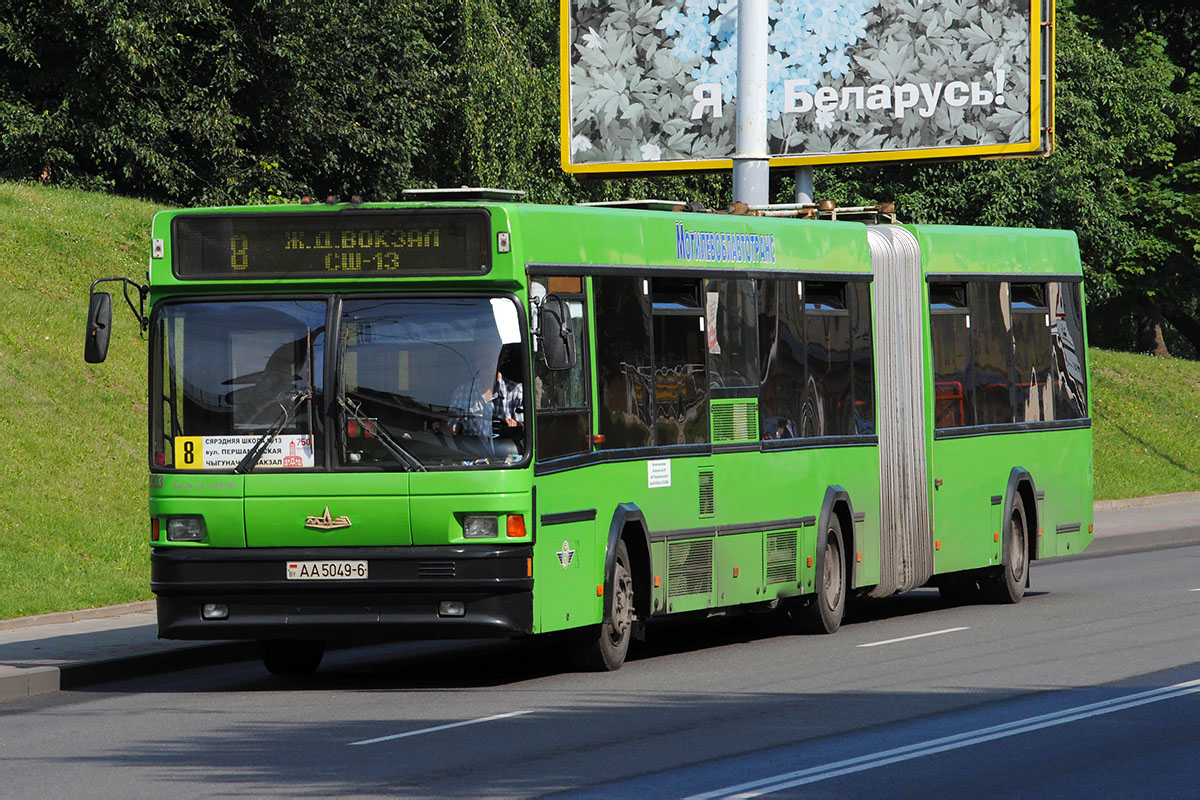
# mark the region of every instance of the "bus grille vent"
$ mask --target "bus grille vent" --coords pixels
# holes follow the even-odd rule
[[[756,401],[714,404],[711,411],[712,439],[714,443],[758,440],[758,411]]]
[[[456,566],[454,561],[421,561],[418,567],[418,576],[422,578],[451,578],[455,577],[456,571]]]
[[[669,543],[668,564],[668,597],[673,597],[709,593],[712,589],[712,575],[713,541],[709,540],[701,540]]]
[[[699,471],[699,517],[713,517],[715,513],[714,480],[714,472],[710,469]]]
[[[783,531],[766,534],[766,572],[768,584],[794,582],[797,577],[797,531]]]

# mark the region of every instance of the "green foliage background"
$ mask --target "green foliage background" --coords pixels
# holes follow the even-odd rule
[[[13,5],[0,15],[0,177],[106,191],[172,205],[272,202],[312,193],[390,199],[411,186],[489,185],[524,189],[535,202],[655,197],[728,205],[731,186],[727,175],[584,182],[560,172],[558,142],[558,4],[541,0],[136,0],[47,0]],[[1195,356],[1200,350],[1197,314],[1200,199],[1200,8],[1162,0],[1062,0],[1057,9],[1057,154],[1047,159],[827,168],[816,171],[816,194],[844,203],[895,200],[903,218],[918,222],[1060,227],[1077,230],[1088,269],[1093,342],[1118,349],[1152,349],[1160,332],[1174,352]],[[792,197],[791,176],[782,172],[773,179],[778,201]]]

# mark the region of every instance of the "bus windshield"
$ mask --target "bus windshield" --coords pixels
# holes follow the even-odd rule
[[[232,300],[171,303],[156,314],[152,379],[160,401],[151,405],[155,466],[232,472],[253,448],[274,437],[252,464],[254,471],[306,469],[379,470],[465,469],[516,464],[527,454],[524,409],[526,358],[517,304],[505,297],[346,298],[339,304],[340,314],[326,337],[331,300]],[[332,365],[328,395],[323,377]]]

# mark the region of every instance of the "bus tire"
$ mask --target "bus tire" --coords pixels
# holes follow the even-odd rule
[[[323,642],[318,640],[262,640],[262,660],[265,667],[273,676],[296,676],[309,675],[315,672],[319,666],[323,657],[325,647]]]
[[[807,604],[793,611],[792,616],[796,629],[802,632],[820,634],[831,634],[837,631],[844,616],[847,592],[847,566],[840,522],[838,514],[830,512],[823,544],[823,552],[819,554],[820,573],[817,577],[817,591]]]
[[[1004,552],[1001,566],[992,572],[981,582],[986,598],[992,602],[1003,604],[1016,604],[1023,598],[1029,568],[1028,529],[1027,518],[1022,497],[1019,492],[1014,494],[1012,509],[1005,529],[1003,541]]]
[[[621,667],[626,657],[632,635],[634,608],[633,583],[627,546],[623,539],[618,539],[611,584],[613,593],[611,621],[581,631],[575,650],[575,661],[581,668],[591,671],[615,671]]]

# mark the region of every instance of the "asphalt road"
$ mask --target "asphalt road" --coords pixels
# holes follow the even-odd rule
[[[1200,797],[1200,545],[1035,564],[1032,590],[1018,606],[948,606],[928,589],[861,606],[834,637],[791,636],[771,617],[678,622],[651,628],[651,640],[616,674],[566,673],[551,644],[542,641],[401,645],[332,653],[317,676],[289,684],[272,678],[256,663],[197,669],[0,704],[0,794],[6,797],[453,796],[723,797],[761,793],[805,797],[969,797]]]

